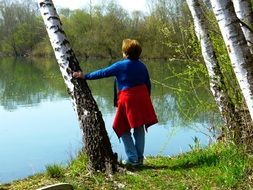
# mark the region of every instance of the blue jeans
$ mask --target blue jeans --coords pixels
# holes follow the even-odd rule
[[[132,135],[130,131],[124,133],[121,137],[124,145],[126,154],[128,158],[128,161],[131,162],[135,163],[137,162],[141,162],[143,161],[143,157],[145,142],[145,131],[144,126],[140,126],[142,127],[134,128],[133,134],[134,140],[134,142],[132,136]]]

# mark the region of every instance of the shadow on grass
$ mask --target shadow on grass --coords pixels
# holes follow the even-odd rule
[[[131,165],[125,166],[126,165],[122,166],[120,166],[128,170],[129,171],[135,172],[136,171],[151,170],[160,170],[169,169],[169,166],[167,165],[158,165],[160,166],[153,165],[149,165],[133,166],[129,166]]]
[[[216,166],[221,160],[219,159],[221,159],[219,154],[215,154],[197,153],[199,154],[194,154],[187,157],[178,157],[174,159],[172,159],[168,162],[167,160],[166,163],[168,164],[156,165],[149,165],[151,164],[145,165],[145,164],[140,166],[122,165],[120,164],[121,167],[134,172],[134,171],[151,170],[183,170],[205,166],[209,167],[214,166]]]
[[[216,166],[219,161],[219,156],[217,155],[202,155],[192,158],[184,159],[180,160],[173,165],[174,166],[169,166],[168,170],[169,169],[174,170],[182,170],[186,169],[197,168],[203,166]]]

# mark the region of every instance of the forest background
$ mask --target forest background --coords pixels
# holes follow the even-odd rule
[[[76,55],[80,58],[108,58],[113,59],[121,57],[121,43],[123,38],[134,38],[140,41],[143,47],[142,58],[161,59],[171,59],[175,58],[186,59],[199,59],[201,56],[199,45],[194,33],[194,28],[191,14],[185,1],[183,0],[161,0],[157,1],[148,1],[148,12],[136,11],[129,12],[114,1],[109,1],[109,3],[94,5],[90,4],[88,8],[73,10],[66,8],[58,10],[63,24],[64,30],[70,40]],[[25,1],[1,0],[0,5],[0,55],[4,56],[52,56],[53,54],[43,22],[38,9],[37,3],[31,0]],[[215,47],[221,49],[222,39],[220,34],[214,17],[206,13],[207,19],[213,32],[216,43]]]

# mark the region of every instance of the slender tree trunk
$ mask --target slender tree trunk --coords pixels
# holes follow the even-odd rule
[[[253,58],[250,52],[246,42],[245,38],[241,29],[239,21],[236,16],[234,9],[233,4],[231,0],[211,0],[212,6],[222,34],[223,38],[225,42],[230,59],[237,79],[243,95],[245,99],[247,105],[251,116],[251,121],[253,118],[253,63]]]
[[[212,7],[220,28],[232,65],[233,69],[239,85],[241,89],[246,105],[248,108],[250,117],[248,116],[247,111],[241,110],[237,110],[239,115],[245,115],[245,120],[244,118],[241,122],[245,124],[237,127],[240,128],[242,141],[246,147],[248,151],[253,152],[253,137],[252,139],[253,131],[252,125],[253,111],[253,64],[253,58],[246,41],[241,28],[240,23],[237,17],[231,0],[211,0]]]
[[[238,141],[241,136],[240,131],[238,127],[240,124],[238,116],[235,110],[235,106],[231,99],[228,95],[228,91],[226,87],[224,82],[224,78],[213,47],[209,34],[208,29],[204,15],[203,10],[200,4],[199,0],[187,0],[188,5],[194,21],[195,28],[195,32],[198,39],[200,41],[202,54],[204,59],[209,76],[210,80],[210,89],[213,95],[218,106],[224,121],[225,121],[226,125],[229,129],[227,137],[231,137],[232,135],[233,140]]]
[[[91,171],[105,171],[108,173],[114,172],[117,168],[117,158],[116,154],[113,154],[111,146],[105,127],[101,112],[100,112],[96,103],[85,80],[81,79],[76,79],[72,77],[72,71],[81,71],[78,61],[62,28],[62,24],[54,6],[52,0],[38,0],[39,7],[52,45],[58,63],[67,88],[68,92],[72,99],[74,107],[77,113],[80,125],[83,132],[84,149],[89,159],[88,169]]]
[[[237,16],[240,20],[242,22],[241,24],[242,30],[247,41],[247,43],[250,48],[251,53],[253,54],[253,34],[252,30],[253,22],[253,15],[252,4],[250,0],[233,0],[234,8]]]

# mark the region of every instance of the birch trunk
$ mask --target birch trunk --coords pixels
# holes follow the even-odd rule
[[[224,82],[224,78],[213,47],[209,34],[208,29],[201,6],[198,0],[186,0],[193,18],[195,28],[195,32],[198,39],[201,45],[201,49],[204,60],[209,75],[210,81],[210,89],[213,95],[218,106],[224,121],[229,130],[229,136],[231,136],[231,132],[234,140],[237,142],[241,135],[240,132],[236,126],[240,125],[238,118],[238,114],[236,117],[235,106],[228,95],[228,92]]]
[[[232,65],[234,71],[243,95],[250,113],[251,121],[253,118],[253,93],[252,95],[253,89],[253,58],[248,47],[244,36],[234,10],[233,4],[231,0],[211,0],[212,7],[219,25],[222,35],[226,45],[227,49]]]
[[[69,94],[71,96],[74,108],[77,113],[80,125],[83,132],[84,149],[89,159],[88,169],[91,171],[106,171],[107,173],[111,173],[115,171],[117,166],[117,160],[116,155],[113,154],[110,142],[106,131],[104,122],[102,116],[87,84],[85,80],[81,79],[76,79],[72,77],[72,71],[81,71],[78,61],[62,28],[62,25],[53,3],[52,0],[38,0],[39,7],[49,36],[50,40],[52,46],[63,77]]]
[[[248,29],[251,28],[252,29],[253,23],[253,15],[252,4],[250,0],[233,0],[234,8],[237,16],[243,24],[241,24],[241,27],[245,37],[247,41],[247,43],[250,48],[251,53],[253,53],[253,35],[252,31],[253,30]]]

